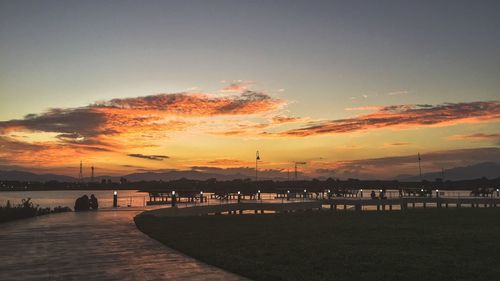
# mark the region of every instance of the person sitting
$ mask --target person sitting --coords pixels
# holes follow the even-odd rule
[[[371,193],[370,197],[371,195],[371,199],[377,199],[377,197],[375,193],[376,192],[372,190]]]
[[[90,209],[95,210],[99,209],[98,208],[98,201],[96,197],[95,198],[94,194],[91,194],[89,204]]]
[[[75,211],[88,211],[89,209],[89,197],[86,195],[83,196],[78,198],[77,198],[75,202],[75,208],[74,206]]]

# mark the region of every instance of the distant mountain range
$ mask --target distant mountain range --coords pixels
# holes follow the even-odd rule
[[[44,182],[54,180],[62,182],[73,182],[77,180],[72,177],[68,176],[53,174],[47,173],[49,174],[37,174],[29,172],[13,170],[5,171],[0,170],[0,180],[21,181],[33,181]]]
[[[173,171],[132,173],[123,176],[99,176],[94,179],[99,182],[103,179],[110,179],[117,182],[122,177],[130,181],[156,181],[160,180],[165,181],[174,180],[184,178],[196,180],[204,180],[212,178],[219,180],[229,180],[247,178],[252,178],[252,175],[250,175],[236,171],[233,174],[191,170],[171,170]],[[500,163],[486,162],[469,166],[452,168],[444,171],[444,180],[456,180],[475,179],[485,177],[491,179],[500,177]],[[25,181],[37,181],[44,182],[53,180],[63,182],[74,182],[78,180],[73,177],[54,174],[37,174],[29,172],[13,170],[5,171],[0,170],[0,180]],[[433,181],[437,178],[442,178],[442,171],[434,172],[422,174],[422,179]],[[413,175],[399,175],[393,179],[401,181],[419,181],[421,177]],[[286,177],[276,174],[266,176],[264,172],[260,179],[286,180]],[[91,178],[85,178],[88,182]]]
[[[227,180],[251,178],[252,176],[239,173],[229,174],[223,174],[207,172],[203,172],[192,170],[172,170],[174,171],[160,172],[149,172],[133,173],[121,176],[99,176],[95,177],[95,181],[107,180],[110,179],[115,182],[119,181],[122,177],[130,181],[160,181],[158,180],[166,181],[175,180],[183,178],[197,180],[206,180],[211,178],[215,178],[218,180]],[[76,182],[77,178],[68,176],[53,174],[37,174],[29,172],[13,170],[5,171],[0,169],[0,180],[21,181],[35,181],[44,182],[48,181],[71,182]],[[83,181],[90,181],[90,178],[86,177]],[[279,180],[284,180],[284,178],[275,178]],[[262,178],[266,180],[270,178]]]
[[[463,167],[457,167],[444,170],[444,180],[460,180],[475,179],[485,177],[489,179],[492,179],[500,177],[500,164],[491,162],[486,162],[477,164]],[[426,180],[433,181],[437,178],[443,178],[443,174],[442,170],[437,172],[433,172],[427,173],[422,174],[422,179]],[[398,175],[395,179],[402,181],[419,181],[420,177],[417,175]]]

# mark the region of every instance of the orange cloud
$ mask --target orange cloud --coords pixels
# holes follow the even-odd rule
[[[456,140],[478,142],[489,141],[493,142],[496,146],[500,146],[500,134],[498,133],[490,133],[492,134],[484,133],[474,133],[476,134],[460,135],[454,135],[447,138],[450,140]]]
[[[255,163],[253,162],[251,162],[234,159],[215,159],[217,160],[213,160],[206,163],[209,165],[214,166],[220,167],[218,166],[227,167],[240,166],[251,165]]]
[[[302,118],[298,117],[292,117],[280,115],[279,116],[275,116],[272,118],[272,122],[275,124],[279,124],[288,123],[297,122],[302,120]]]
[[[230,95],[217,95],[198,93],[161,94],[134,98],[118,99],[100,102],[83,107],[66,109],[58,108],[51,109],[41,114],[30,114],[21,119],[0,122],[0,144],[4,149],[2,155],[8,157],[15,154],[16,160],[29,159],[29,153],[24,157],[21,151],[14,148],[24,146],[26,151],[37,151],[40,157],[42,151],[48,155],[57,155],[61,150],[74,157],[77,153],[116,152],[125,152],[131,148],[151,146],[150,141],[161,139],[169,132],[182,131],[189,127],[201,124],[200,118],[205,118],[221,116],[232,117],[255,115],[276,110],[280,108],[286,103],[282,100],[273,98],[263,93],[246,90],[242,94]],[[46,133],[54,134],[52,141],[46,141],[42,144],[25,142],[18,139],[14,140],[7,137],[17,132]]]
[[[231,84],[227,86],[222,89],[222,92],[231,92],[240,93],[248,90],[248,88],[254,83],[251,81],[236,80],[238,81],[233,81]]]
[[[302,128],[285,131],[279,134],[283,136],[296,136],[301,137],[314,135],[344,133],[373,129],[390,127],[407,128],[423,126],[440,125],[451,125],[470,122],[480,122],[496,120],[500,119],[500,101],[488,101],[484,102],[456,103],[447,103],[435,106],[431,105],[404,105],[388,106],[384,107],[375,113],[344,119],[318,122]]]
[[[363,106],[361,107],[356,107],[344,108],[344,110],[349,111],[373,111],[380,110],[384,108],[383,106]]]
[[[449,137],[450,140],[473,140],[477,141],[488,140],[495,140],[500,139],[500,134],[496,133],[492,134],[478,133],[474,133],[476,134],[462,135],[454,135]]]
[[[402,146],[406,146],[411,144],[412,143],[404,142],[397,142],[395,143],[390,143],[384,144],[384,147]]]
[[[108,101],[95,104],[91,106],[95,108],[120,111],[121,110],[132,110],[144,113],[159,112],[166,115],[183,116],[204,116],[227,115],[245,115],[265,112],[274,110],[284,105],[284,101],[279,99],[275,99],[264,93],[247,90],[240,94],[229,96],[222,96],[200,93],[161,94],[142,97],[121,99],[115,99]]]

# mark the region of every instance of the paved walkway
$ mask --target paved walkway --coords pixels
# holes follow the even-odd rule
[[[139,211],[102,211],[98,212],[55,214],[8,223],[0,225],[0,280],[244,280],[246,279],[202,263],[194,259],[168,248],[137,230],[132,219]]]

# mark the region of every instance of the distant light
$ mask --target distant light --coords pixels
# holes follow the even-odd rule
[[[332,190],[328,189],[328,193],[332,192],[330,191]]]
[[[175,195],[175,191],[172,191],[172,195]]]
[[[304,193],[308,192],[306,191],[308,190],[304,189]]]
[[[500,191],[497,187],[496,191],[499,192]]]
[[[421,189],[421,192],[423,192],[423,189]]]
[[[238,191],[238,195],[242,194],[240,193],[242,192]]]
[[[199,193],[203,195],[203,191],[199,191],[201,192]]]
[[[258,193],[261,193],[260,189],[259,191],[258,189]]]
[[[117,195],[117,191],[114,191],[114,195]]]
[[[360,189],[361,192],[363,192],[363,189]]]
[[[289,189],[288,191],[287,189],[287,193],[290,193]]]
[[[382,189],[380,189],[380,192],[382,192]]]
[[[439,192],[438,188],[437,190],[436,188],[436,192]]]

